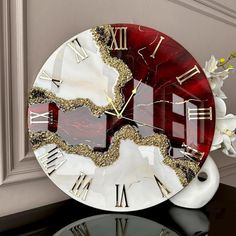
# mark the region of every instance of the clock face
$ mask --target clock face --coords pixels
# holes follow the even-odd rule
[[[87,205],[102,209],[116,211],[129,211],[147,208],[160,203],[173,196],[181,190],[197,175],[209,152],[214,133],[215,119],[214,99],[208,82],[201,68],[194,58],[181,46],[174,40],[162,33],[150,28],[131,24],[113,24],[93,28],[77,35],[60,46],[49,58],[40,70],[29,96],[28,120],[30,141],[37,159],[48,177],[62,190],[71,197]]]

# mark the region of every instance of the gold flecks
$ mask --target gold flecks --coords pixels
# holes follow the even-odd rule
[[[199,168],[197,164],[189,160],[184,160],[174,159],[169,156],[168,153],[169,142],[166,136],[162,134],[155,134],[146,137],[142,137],[135,128],[127,124],[114,134],[111,145],[107,152],[99,152],[93,151],[91,147],[87,145],[83,144],[75,145],[69,145],[56,134],[49,131],[41,132],[29,132],[30,140],[33,145],[33,150],[34,150],[47,144],[55,144],[64,151],[68,153],[81,155],[92,159],[96,166],[101,167],[112,165],[119,157],[119,152],[120,144],[121,140],[126,140],[128,139],[139,145],[154,146],[159,147],[162,154],[164,158],[164,163],[174,169],[180,181],[183,186],[187,185],[189,181],[186,176],[186,169],[189,169],[196,175],[199,170]],[[185,169],[184,171],[183,166]]]
[[[58,97],[53,93],[41,88],[35,87],[30,92],[29,99],[29,103],[30,105],[34,104],[45,103],[56,103],[59,108],[64,111],[70,111],[82,106],[84,106],[88,107],[95,116],[99,116],[102,114],[107,110],[113,109],[112,108],[111,104],[110,104],[106,106],[98,106],[93,103],[90,99],[84,99],[80,98],[74,99],[69,99],[69,100]]]
[[[117,82],[114,88],[114,99],[113,103],[117,110],[121,109],[124,102],[124,99],[121,93],[121,89],[128,81],[132,79],[132,73],[129,68],[122,60],[115,57],[110,56],[110,51],[108,45],[107,45],[110,39],[111,35],[111,26],[109,25],[105,25],[97,27],[91,29],[92,35],[98,46],[101,57],[104,63],[114,68],[118,71],[119,75]]]
[[[199,165],[193,161],[184,159],[175,159],[168,156],[168,158],[165,158],[163,162],[167,165],[171,167],[176,173],[182,185],[185,186],[192,180],[199,171],[200,169]],[[187,173],[191,171],[191,174],[189,174]],[[187,175],[188,175],[192,175],[188,177]]]

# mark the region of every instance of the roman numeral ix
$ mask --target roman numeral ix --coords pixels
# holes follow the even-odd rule
[[[53,112],[51,111],[43,113],[38,113],[31,111],[30,112],[30,124],[53,124]]]
[[[111,44],[109,48],[111,50],[128,50],[127,45],[127,27],[112,27],[111,29],[111,33],[112,39]],[[118,33],[119,31],[119,35]]]
[[[77,38],[73,40],[67,44],[75,54],[76,59],[77,63],[79,63],[86,59],[87,57],[88,59],[88,55],[85,50],[81,45],[78,39]]]
[[[66,162],[66,160],[63,155],[61,151],[57,148],[59,147],[54,147],[56,148],[53,148],[49,151],[43,155],[39,157],[39,159],[43,166],[46,170],[48,175],[50,176]]]
[[[92,178],[89,177],[85,174],[81,172],[79,176],[75,182],[72,188],[71,187],[71,192],[76,196],[80,198],[85,201],[87,197],[88,192],[92,182]]]

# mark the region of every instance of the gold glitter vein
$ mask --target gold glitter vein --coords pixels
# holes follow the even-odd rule
[[[55,144],[64,151],[68,152],[67,153],[80,155],[91,158],[95,165],[99,167],[103,167],[111,165],[118,159],[120,154],[119,149],[121,140],[126,140],[128,139],[139,145],[151,146],[155,146],[160,148],[161,153],[164,158],[164,163],[174,169],[182,185],[186,186],[189,182],[183,169],[184,166],[188,171],[189,169],[196,175],[199,170],[199,166],[195,163],[189,160],[184,160],[174,159],[169,156],[168,153],[169,142],[166,136],[162,134],[155,134],[146,137],[142,137],[135,128],[129,125],[126,125],[116,132],[113,137],[112,142],[107,152],[99,152],[93,151],[91,147],[87,145],[83,144],[73,145],[69,145],[56,134],[49,131],[37,132],[29,132],[30,141],[33,145],[33,150],[48,144]]]

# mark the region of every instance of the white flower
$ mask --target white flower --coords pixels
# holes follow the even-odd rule
[[[203,68],[204,71],[211,87],[212,91],[214,95],[223,99],[224,99],[227,97],[221,89],[223,85],[224,80],[229,77],[230,70],[232,70],[232,68],[229,68],[221,71],[217,70],[219,69],[217,65],[218,63],[218,62],[214,56],[211,56],[210,60],[205,63],[205,68]]]
[[[220,98],[219,97],[215,97],[216,117],[216,125],[215,132],[212,144],[211,151],[218,149],[222,149],[222,152],[229,156],[236,157],[236,150],[232,143],[236,141],[236,116],[232,114],[230,114],[226,115],[226,105],[224,101]]]

